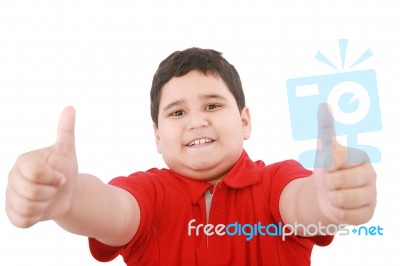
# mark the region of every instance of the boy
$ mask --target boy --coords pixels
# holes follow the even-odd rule
[[[294,161],[287,161],[266,165],[261,161],[253,162],[243,149],[243,141],[249,138],[251,131],[250,111],[246,105],[239,74],[217,51],[193,48],[173,53],[162,62],[154,76],[151,92],[151,113],[157,147],[169,169],[152,169],[113,179],[108,186],[94,176],[79,173],[74,142],[74,129],[75,111],[70,107],[65,109],[60,119],[56,144],[47,148],[27,153],[19,157],[10,173],[6,194],[6,209],[11,222],[18,227],[27,228],[40,221],[54,219],[65,231],[88,236],[92,256],[101,261],[110,261],[120,254],[128,265],[310,265],[310,257],[313,244],[328,245],[332,240],[332,226],[364,223],[372,217],[376,203],[375,172],[363,153],[340,146],[335,140],[332,117],[323,105],[319,117],[319,151],[316,157],[316,168],[313,174]],[[310,225],[318,225],[323,228],[317,235],[306,229]],[[295,235],[289,235],[291,228],[282,226],[302,224]],[[348,163],[349,150],[353,159],[359,159],[357,163]],[[280,237],[287,232],[287,238]]]

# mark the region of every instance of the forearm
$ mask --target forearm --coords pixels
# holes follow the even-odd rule
[[[314,176],[313,175],[307,178],[301,178],[294,181],[292,185],[296,186],[291,201],[290,205],[293,209],[292,211],[293,215],[288,217],[291,223],[295,222],[306,225],[312,224],[316,224],[320,223],[323,225],[327,225],[335,222],[326,217],[322,211],[318,200],[317,189],[314,180]]]
[[[69,232],[95,238],[106,244],[118,246],[125,244],[133,237],[136,232],[140,219],[139,208],[137,203],[133,196],[123,189],[104,184],[101,180],[94,176],[86,174],[79,174],[77,180],[76,187],[70,208],[66,215],[55,220],[60,226]]]
[[[311,224],[318,226],[319,224],[323,226],[331,224],[336,224],[335,222],[327,218],[321,210],[322,206],[319,205],[317,190],[315,186],[314,176],[313,175],[309,177],[297,179],[288,184],[281,195],[280,206],[280,210],[283,221],[286,224],[300,224],[306,226],[306,227]],[[297,233],[304,236],[306,235],[300,228]]]

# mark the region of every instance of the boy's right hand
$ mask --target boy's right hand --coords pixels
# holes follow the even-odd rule
[[[17,227],[26,228],[31,226],[38,222],[51,219],[55,219],[64,216],[71,207],[74,190],[78,174],[78,167],[75,149],[74,131],[75,117],[75,110],[71,107],[66,107],[61,115],[58,127],[57,140],[55,144],[46,148],[26,153],[19,157],[10,172],[6,192],[6,212],[11,222]]]

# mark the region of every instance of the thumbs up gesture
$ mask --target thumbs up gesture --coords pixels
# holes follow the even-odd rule
[[[322,104],[319,108],[318,113],[318,137],[319,137],[315,161],[314,178],[317,191],[317,196],[320,209],[324,216],[330,221],[335,223],[358,224],[365,223],[372,217],[376,204],[376,174],[372,166],[366,153],[360,150],[343,146],[338,143],[335,135],[334,120],[326,104]]]
[[[6,193],[6,212],[11,222],[17,227],[26,228],[31,226],[40,221],[55,219],[62,216],[67,213],[71,205],[75,185],[78,173],[78,167],[75,149],[74,133],[75,115],[75,111],[72,107],[68,107],[62,112],[59,123],[57,134],[57,140],[55,144],[49,147],[23,154],[17,160],[10,172]]]

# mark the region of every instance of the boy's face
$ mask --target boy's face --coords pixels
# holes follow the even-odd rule
[[[193,179],[207,181],[213,183],[226,174],[241,155],[243,148],[243,141],[249,138],[251,130],[250,115],[247,106],[239,113],[236,101],[222,79],[217,75],[206,75],[198,71],[192,71],[181,77],[174,77],[162,87],[158,119],[158,127],[154,125],[154,129],[157,147],[168,167],[178,173]]]

